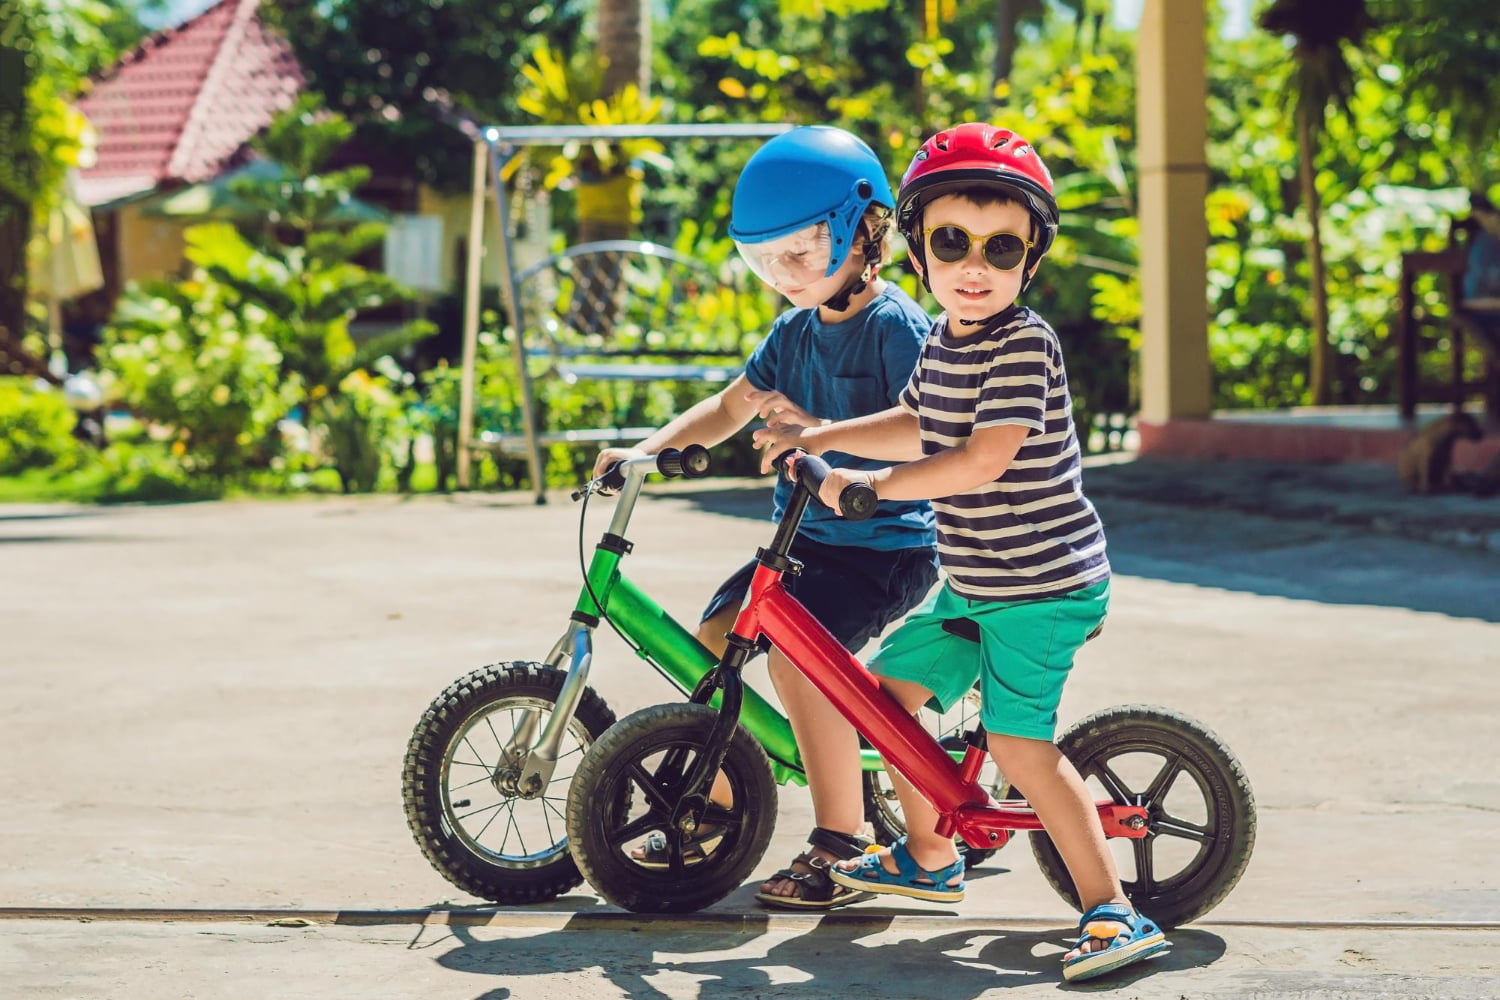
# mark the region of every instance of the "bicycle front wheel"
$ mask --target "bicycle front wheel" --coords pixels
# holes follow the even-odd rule
[[[771,837],[777,809],[776,789],[766,753],[742,726],[736,726],[721,767],[718,791],[728,802],[708,803],[699,816],[673,818],[679,803],[689,791],[686,785],[719,714],[709,706],[689,703],[660,705],[638,711],[611,728],[591,749],[580,766],[569,797],[568,832],[577,863],[591,885],[609,902],[635,912],[689,912],[718,901],[739,886],[762,858]]]
[[[582,878],[568,851],[565,812],[568,792],[584,752],[615,722],[615,715],[592,689],[586,688],[567,727],[550,784],[538,794],[520,788],[517,780],[527,751],[549,720],[567,674],[534,662],[512,662],[481,667],[447,687],[424,713],[410,737],[402,772],[403,801],[410,830],[425,857],[450,883],[479,898],[503,904],[531,903],[551,899],[581,884]]]

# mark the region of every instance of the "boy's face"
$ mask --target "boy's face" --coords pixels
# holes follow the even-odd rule
[[[864,270],[864,257],[859,248],[867,232],[861,224],[858,243],[834,274],[826,274],[832,251],[828,225],[819,223],[801,231],[762,243],[736,243],[737,249],[756,276],[786,298],[795,306],[803,308],[817,307],[837,293]]]
[[[788,268],[776,269],[767,275],[767,280],[775,290],[799,308],[815,308],[840,291],[852,278],[857,277],[863,267],[863,256],[857,250],[848,254],[842,265],[831,275],[824,275],[825,263],[815,270]]]
[[[962,326],[957,320],[982,321],[1009,307],[1019,294],[1025,267],[1024,262],[1010,270],[999,270],[984,258],[984,244],[988,236],[1001,233],[1013,234],[1027,241],[1032,239],[1032,222],[1029,212],[1019,203],[991,204],[981,207],[959,196],[946,194],[926,205],[921,222],[924,265],[912,260],[925,273],[933,295],[948,314],[951,333],[961,336],[975,328]],[[947,262],[937,259],[930,247],[928,233],[944,225],[958,226],[974,236],[966,254],[957,261]]]

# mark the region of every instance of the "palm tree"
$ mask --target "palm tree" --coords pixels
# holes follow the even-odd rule
[[[26,315],[27,278],[25,249],[30,238],[32,223],[31,200],[34,196],[31,124],[32,117],[27,98],[30,73],[26,50],[28,33],[17,19],[0,26],[0,146],[5,162],[0,167],[0,260],[6,262],[0,266],[0,374],[43,374],[46,369],[22,347]]]
[[[1311,265],[1313,320],[1309,379],[1313,405],[1327,405],[1331,396],[1330,361],[1326,275],[1320,231],[1321,207],[1316,184],[1316,159],[1329,105],[1345,108],[1353,87],[1353,74],[1345,53],[1345,45],[1357,43],[1372,23],[1364,0],[1275,0],[1259,17],[1259,25],[1268,32],[1292,37],[1296,102],[1295,114],[1301,194],[1309,222],[1308,252]]]
[[[651,37],[650,7],[648,0],[600,0],[596,51],[603,70],[600,98],[606,101],[634,86],[643,100],[649,92]],[[626,204],[609,206],[580,197],[579,242],[626,238],[631,235],[635,179],[630,173],[630,164],[622,157],[615,157],[615,163],[598,164],[599,183],[610,185],[605,190],[611,200],[623,200]],[[596,205],[605,211],[594,211]]]
[[[1493,0],[1372,0],[1372,8],[1389,34],[1393,61],[1402,68],[1402,83],[1410,92],[1422,98],[1433,113],[1447,117],[1452,135],[1451,157],[1457,178],[1472,191],[1481,193],[1500,180],[1500,88],[1500,35],[1493,30],[1495,11]]]

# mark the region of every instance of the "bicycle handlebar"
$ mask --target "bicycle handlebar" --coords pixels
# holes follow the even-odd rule
[[[666,478],[703,478],[710,473],[711,455],[706,447],[691,443],[682,449],[667,448],[656,454],[614,463],[604,474],[571,495],[574,500],[579,500],[591,486],[599,490],[614,492],[624,488],[627,473],[639,467],[642,478],[654,472]]]
[[[830,466],[821,458],[794,448],[784,452],[772,462],[784,475],[790,465],[795,473],[795,478],[813,497],[818,497],[824,481],[831,470]],[[851,483],[842,490],[838,498],[839,511],[846,519],[857,521],[868,519],[875,512],[878,501],[876,491],[866,483]]]

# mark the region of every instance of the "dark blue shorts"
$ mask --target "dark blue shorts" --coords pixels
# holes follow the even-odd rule
[[[938,579],[938,561],[935,548],[924,547],[886,550],[828,545],[799,537],[792,544],[791,555],[804,564],[800,576],[784,575],[784,586],[849,650],[855,653],[890,624],[921,603]],[[758,562],[752,560],[728,579],[713,596],[702,616],[705,621],[728,607],[742,607]]]

